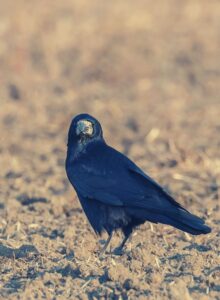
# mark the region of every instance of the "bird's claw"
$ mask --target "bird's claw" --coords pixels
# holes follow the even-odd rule
[[[123,255],[124,252],[122,247],[118,247],[114,249],[113,254],[119,256]]]
[[[103,257],[105,254],[106,250],[104,249],[105,250],[102,249],[98,254],[99,259],[100,258],[104,258]]]

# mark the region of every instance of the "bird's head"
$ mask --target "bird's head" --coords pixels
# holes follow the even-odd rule
[[[68,137],[68,145],[73,144],[78,144],[85,145],[90,142],[94,140],[101,139],[103,139],[102,130],[100,123],[93,117],[87,114],[80,114],[73,118],[73,119],[70,126]]]

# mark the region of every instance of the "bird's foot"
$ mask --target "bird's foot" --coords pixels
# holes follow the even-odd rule
[[[114,255],[121,256],[124,254],[123,248],[119,246],[120,247],[115,248],[113,252]]]
[[[101,249],[101,251],[99,251],[98,256],[99,258],[103,258],[106,252],[106,249]]]

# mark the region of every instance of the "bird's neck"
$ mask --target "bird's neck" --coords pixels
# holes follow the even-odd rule
[[[103,138],[102,139],[98,137],[97,138],[90,140],[79,141],[68,143],[67,154],[67,160],[71,163],[78,159],[84,154],[87,152],[91,151],[89,150],[101,144],[105,144],[105,142]]]

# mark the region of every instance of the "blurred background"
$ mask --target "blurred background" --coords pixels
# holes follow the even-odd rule
[[[64,267],[67,262],[66,254],[76,250],[75,256],[91,256],[96,245],[96,240],[74,197],[74,192],[67,182],[64,167],[66,151],[66,135],[72,117],[83,112],[91,114],[101,122],[107,142],[127,154],[178,198],[180,202],[193,212],[208,219],[208,224],[214,227],[214,233],[208,238],[200,240],[212,248],[205,248],[208,256],[202,258],[197,268],[201,281],[193,279],[189,288],[185,279],[174,290],[166,285],[167,274],[156,273],[155,292],[148,293],[149,287],[139,287],[130,294],[134,297],[157,295],[161,299],[169,294],[174,298],[179,288],[183,288],[186,297],[194,296],[201,300],[201,296],[215,298],[219,289],[206,283],[205,263],[210,276],[217,276],[211,271],[217,263],[217,246],[215,226],[219,225],[220,137],[220,2],[216,0],[161,1],[145,0],[132,1],[44,0],[30,0],[6,1],[0,0],[0,163],[1,167],[0,188],[1,239],[7,246],[18,247],[25,243],[33,243],[45,258],[45,265],[41,267],[44,273],[54,268],[54,261],[48,257],[48,253]],[[28,282],[28,272],[31,263],[37,278],[36,259],[28,265],[19,262],[17,268],[9,271],[2,281],[1,295],[8,297],[21,290],[26,295],[34,293]],[[65,298],[74,296],[66,287],[76,277],[80,286],[87,285],[82,294],[97,291],[97,286],[92,281],[87,284],[89,266],[86,273],[70,273],[70,282],[65,282],[61,295]],[[23,269],[23,284],[18,277],[18,288],[10,284],[16,273]],[[154,238],[152,232],[146,233],[146,229],[136,237],[135,245],[148,235],[149,240]],[[122,273],[129,277],[129,268],[125,261],[121,261]],[[109,260],[95,278],[103,278],[104,270],[109,264]],[[90,239],[85,250],[83,236]],[[123,285],[128,278],[115,278]],[[65,249],[64,254],[59,253],[60,242]],[[158,251],[158,240],[155,236],[155,251]],[[84,231],[76,239],[77,232],[83,227]],[[105,294],[108,289],[104,284],[101,291]],[[170,229],[176,239],[179,233]],[[97,267],[97,262],[93,262],[91,270]],[[58,292],[53,285],[51,294]],[[162,281],[165,290],[159,290]],[[76,260],[73,270],[79,267]],[[177,242],[177,249],[184,249]],[[135,259],[144,261],[142,256]],[[147,272],[140,268],[137,272]],[[60,281],[54,277],[50,281]]]

